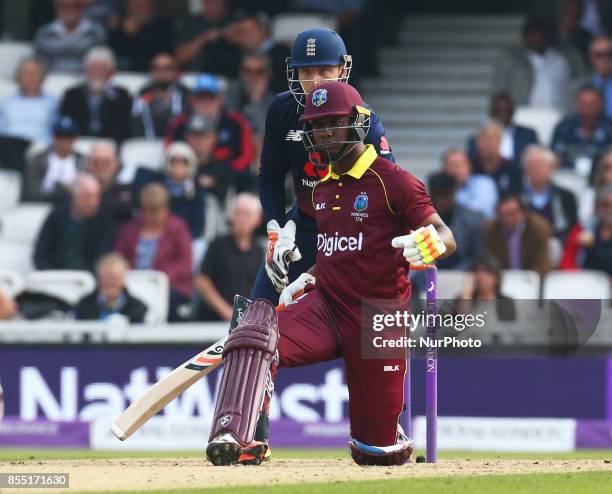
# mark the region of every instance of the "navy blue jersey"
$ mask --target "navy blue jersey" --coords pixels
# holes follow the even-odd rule
[[[286,223],[285,204],[285,192],[284,185],[287,174],[291,171],[293,178],[295,195],[298,209],[302,213],[301,217],[311,218],[314,226],[314,213],[311,199],[313,185],[327,174],[328,166],[316,166],[303,145],[301,133],[303,126],[298,120],[303,110],[297,103],[291,93],[289,91],[275,95],[267,114],[259,177],[260,197],[266,220],[276,219],[281,226]],[[388,160],[395,161],[385,136],[385,131],[377,115],[372,112],[369,131],[364,143],[373,144],[379,154]]]

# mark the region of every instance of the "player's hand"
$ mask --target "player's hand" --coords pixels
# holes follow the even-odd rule
[[[417,266],[431,263],[446,251],[446,248],[434,226],[430,225],[426,227],[422,227],[408,235],[396,237],[392,239],[392,246],[396,248],[403,248],[403,255],[410,264]]]
[[[296,224],[290,219],[282,229],[276,220],[272,220],[267,223],[268,245],[265,268],[270,279],[277,292],[281,293],[288,283],[288,273],[289,263],[301,259],[301,255],[295,243]]]
[[[288,305],[293,299],[298,297],[304,292],[306,285],[311,284],[315,284],[316,280],[315,277],[308,273],[302,273],[297,279],[286,287],[281,293],[279,299],[279,305],[284,306]]]

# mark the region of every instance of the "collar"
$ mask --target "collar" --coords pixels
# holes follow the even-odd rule
[[[367,144],[365,150],[357,160],[349,171],[343,175],[349,175],[357,179],[361,179],[364,174],[367,170],[378,157],[376,150],[372,144]],[[337,180],[341,177],[332,170],[332,165],[329,165],[327,175],[320,180],[325,181],[331,178]]]
[[[68,32],[68,31],[64,24],[58,19],[54,20],[50,25],[50,29],[56,33],[60,35],[69,35],[83,32],[89,30],[93,25],[91,21],[87,18],[83,17],[77,26],[72,32]]]

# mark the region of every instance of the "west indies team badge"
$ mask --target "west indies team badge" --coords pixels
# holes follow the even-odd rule
[[[366,210],[368,206],[368,197],[366,193],[362,191],[356,198],[354,204],[354,208],[357,212],[361,212]]]
[[[323,88],[322,88],[315,90],[312,95],[312,104],[317,107],[318,107],[326,103],[327,99],[327,90]]]

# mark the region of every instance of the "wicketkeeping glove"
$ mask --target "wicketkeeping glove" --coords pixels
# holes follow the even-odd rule
[[[306,285],[311,284],[315,284],[316,280],[315,277],[308,273],[302,273],[297,279],[286,287],[281,293],[279,299],[279,305],[284,306],[288,305],[292,300],[300,296],[304,292]]]
[[[281,293],[288,283],[288,273],[289,263],[301,259],[301,255],[295,243],[296,224],[290,219],[282,229],[276,220],[272,220],[267,223],[268,245],[265,268],[268,275],[277,292]]]
[[[408,235],[392,238],[392,247],[403,249],[403,255],[410,264],[417,266],[431,263],[445,252],[446,248],[434,226],[429,224],[429,226],[420,228]]]

